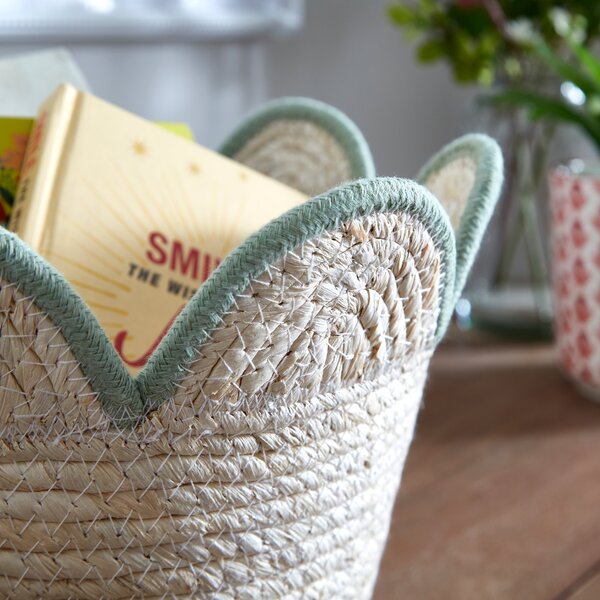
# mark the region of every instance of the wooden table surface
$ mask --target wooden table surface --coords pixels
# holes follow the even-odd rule
[[[533,600],[600,600],[600,406],[581,397],[556,369],[552,350],[547,346],[486,346],[464,347],[454,344],[441,348],[434,359],[415,436],[408,458],[375,593],[374,600],[484,600],[488,599]]]

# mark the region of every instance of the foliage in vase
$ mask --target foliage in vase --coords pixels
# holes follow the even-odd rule
[[[571,29],[558,29],[568,51],[567,55],[550,47],[541,36],[534,36],[522,42],[547,68],[560,82],[560,96],[541,92],[526,86],[512,85],[483,97],[482,102],[497,106],[522,107],[527,109],[530,119],[575,125],[586,134],[600,153],[600,61],[581,41],[582,36],[577,36]]]
[[[580,43],[585,46],[600,36],[600,2],[585,0],[573,0],[560,2],[544,0],[402,0],[388,6],[388,14],[392,22],[404,30],[408,38],[417,44],[416,54],[419,62],[428,63],[445,60],[450,64],[455,80],[460,83],[473,83],[488,86],[496,82],[518,82],[526,76],[528,71],[527,64],[533,56],[530,47],[520,42],[523,37],[534,34],[552,48],[560,47],[565,37],[557,32],[556,21],[562,21],[580,36]]]

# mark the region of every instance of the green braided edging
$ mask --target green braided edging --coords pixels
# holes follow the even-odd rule
[[[476,166],[475,180],[456,233],[456,247],[457,253],[453,305],[459,299],[474,261],[486,228],[492,215],[502,187],[503,179],[503,159],[501,150],[496,141],[485,134],[468,134],[450,143],[439,152],[422,168],[417,177],[417,181],[423,184],[429,177],[457,158],[468,156],[473,160]]]
[[[294,208],[268,224],[228,255],[187,304],[138,377],[140,391],[148,410],[154,409],[173,394],[176,383],[188,373],[187,368],[196,357],[199,346],[206,341],[210,333],[221,321],[223,315],[233,305],[235,297],[272,264],[306,241],[338,228],[349,220],[377,213],[407,213],[423,223],[441,252],[443,263],[441,267],[445,279],[442,283],[441,304],[437,333],[438,341],[445,330],[453,309],[452,305],[455,261],[455,238],[447,215],[437,199],[424,187],[412,181],[398,178],[377,178],[360,180],[343,185]]]
[[[485,136],[475,135],[457,140],[432,159],[419,175],[422,180],[458,156],[468,153],[478,166],[474,185],[458,230],[458,250],[448,216],[438,200],[424,187],[409,180],[394,178],[363,179],[338,187],[295,208],[268,224],[229,255],[188,303],[135,381],[130,375],[91,311],[64,278],[42,258],[10,232],[0,228],[0,277],[17,284],[21,292],[35,301],[61,330],[94,390],[98,393],[104,409],[118,425],[129,425],[172,395],[178,382],[187,375],[187,368],[197,356],[198,347],[204,342],[252,279],[258,277],[268,266],[305,241],[336,229],[349,220],[377,213],[396,212],[412,215],[425,225],[441,252],[443,277],[436,341],[442,337],[491,213],[501,185],[502,159],[497,144]]]
[[[362,133],[352,120],[339,110],[325,103],[313,99],[297,97],[275,99],[267,103],[244,120],[218,151],[228,157],[234,157],[249,140],[266,126],[277,120],[300,120],[309,121],[321,127],[334,137],[344,151],[350,163],[353,179],[375,177],[375,168],[370,149]]]
[[[91,311],[63,276],[15,235],[0,227],[0,278],[17,285],[18,290],[27,297],[32,297],[36,305],[50,316],[55,325],[59,327],[95,391],[99,393],[103,407],[115,422],[121,425],[131,425],[143,411],[143,403],[137,386]]]
[[[45,312],[61,330],[109,416],[120,426],[131,425],[148,411],[156,408],[174,393],[177,384],[188,373],[187,368],[197,355],[198,349],[234,303],[235,297],[274,262],[307,240],[337,229],[348,220],[377,213],[407,213],[423,223],[441,253],[443,276],[437,336],[438,341],[445,330],[452,310],[454,293],[455,238],[447,215],[437,199],[424,187],[411,181],[393,177],[356,181],[336,188],[297,207],[266,225],[230,254],[189,301],[136,380],[130,375],[93,314],[80,297],[59,273],[13,234],[0,229],[0,276],[9,282],[13,282]]]

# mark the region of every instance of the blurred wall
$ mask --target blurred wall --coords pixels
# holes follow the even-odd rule
[[[149,119],[186,121],[191,126],[200,142],[215,148],[242,115],[269,98],[286,95],[312,96],[339,107],[358,123],[372,148],[379,174],[412,176],[429,156],[444,143],[475,125],[471,103],[472,91],[453,85],[446,65],[423,67],[415,63],[413,46],[403,40],[401,32],[392,26],[386,16],[387,0],[306,0],[305,25],[299,32],[276,40],[229,43],[173,43],[140,44],[121,42],[107,45],[78,43],[68,45],[95,94]],[[0,56],[40,49],[49,44],[0,43]]]
[[[95,94],[148,119],[185,122],[192,128],[198,142],[210,147],[217,147],[239,119],[253,107],[265,101],[266,96],[264,42],[209,43],[113,44],[107,47],[80,44],[69,46]]]
[[[337,106],[357,122],[371,146],[379,174],[413,176],[426,159],[443,144],[458,135],[479,126],[471,103],[473,91],[453,85],[449,71],[445,65],[422,66],[415,63],[413,46],[404,40],[401,32],[389,23],[386,13],[387,0],[307,0],[304,30],[290,38],[272,42],[266,47],[266,67],[268,92],[270,96],[293,95],[312,96]]]
[[[32,52],[60,45],[70,51],[93,93],[104,99],[150,120],[179,121],[189,125],[200,143],[210,147],[217,147],[236,122],[251,109],[265,101],[267,94],[265,71],[265,47],[267,42],[257,40],[220,43],[165,42],[149,43],[108,42],[104,43],[23,43],[0,44],[0,58]]]

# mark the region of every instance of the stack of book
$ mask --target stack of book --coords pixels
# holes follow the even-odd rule
[[[36,119],[0,118],[0,219],[8,219],[8,227],[63,274],[93,311],[125,364],[135,374],[144,364],[184,304],[230,251],[264,224],[307,198],[303,194],[195,143],[184,125],[151,123],[68,84],[62,84],[41,104]]]

